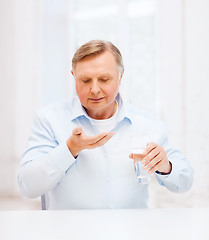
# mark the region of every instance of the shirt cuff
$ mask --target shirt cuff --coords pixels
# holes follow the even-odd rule
[[[61,171],[67,171],[71,165],[75,163],[76,160],[71,153],[68,148],[66,142],[62,143],[54,149],[48,154],[50,155],[49,158],[50,163],[56,168]]]
[[[171,172],[168,174],[162,173],[158,171],[155,172],[155,175],[159,178],[157,179],[163,180],[167,179],[172,181],[172,180],[175,176],[175,174],[174,174],[176,166],[175,165],[172,161],[169,160],[172,166]]]
[[[173,162],[169,161],[171,165],[171,169],[170,173],[164,173],[157,170],[157,171],[154,172],[160,175],[169,175],[172,171],[172,163]]]

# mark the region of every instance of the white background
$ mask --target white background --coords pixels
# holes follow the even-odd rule
[[[15,209],[36,208],[40,207],[38,200],[25,200],[20,195],[16,179],[17,170],[20,157],[24,150],[30,131],[33,117],[36,110],[42,106],[52,101],[65,99],[74,93],[73,79],[70,75],[72,56],[77,47],[88,40],[98,38],[112,41],[120,48],[124,57],[125,67],[125,73],[122,89],[128,101],[159,116],[166,124],[171,142],[181,150],[191,163],[195,172],[193,188],[190,192],[182,194],[173,194],[157,185],[154,178],[150,187],[151,200],[150,207],[196,207],[209,206],[209,179],[207,175],[209,167],[209,158],[207,152],[209,141],[209,109],[208,105],[209,99],[208,92],[209,82],[209,0],[137,0],[98,1],[66,0],[59,1],[51,0],[0,0],[0,100],[1,117],[0,122],[0,204],[0,209]]]

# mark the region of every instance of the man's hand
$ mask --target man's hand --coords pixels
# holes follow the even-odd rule
[[[135,161],[141,161],[142,164],[144,164],[144,169],[148,170],[148,173],[152,174],[153,173],[156,171],[158,171],[164,174],[168,174],[171,172],[172,168],[172,166],[167,157],[167,155],[164,149],[160,146],[155,143],[149,143],[143,153],[144,154],[130,154],[129,157]]]
[[[87,136],[84,132],[82,128],[83,127],[77,127],[73,129],[71,137],[67,140],[67,144],[68,148],[74,157],[76,157],[82,150],[87,149],[91,149],[99,147],[105,144],[114,134],[113,132],[103,133],[101,133],[95,136]]]

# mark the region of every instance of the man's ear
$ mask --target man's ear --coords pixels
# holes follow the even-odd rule
[[[121,80],[123,76],[124,72],[124,67],[122,71],[120,74],[119,81],[121,85]]]
[[[73,70],[71,70],[71,73],[74,77],[74,73]]]

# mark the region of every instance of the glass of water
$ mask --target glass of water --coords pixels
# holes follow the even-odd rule
[[[148,143],[148,138],[146,135],[140,136],[135,136],[135,134],[132,138],[132,151],[133,155],[137,155],[137,159],[138,158],[141,160],[144,158],[144,154],[143,153]],[[141,162],[141,161],[134,161],[135,167],[136,175],[138,182],[138,183],[143,184],[147,184],[149,183],[151,179],[150,175],[147,170],[144,169],[144,165]]]

